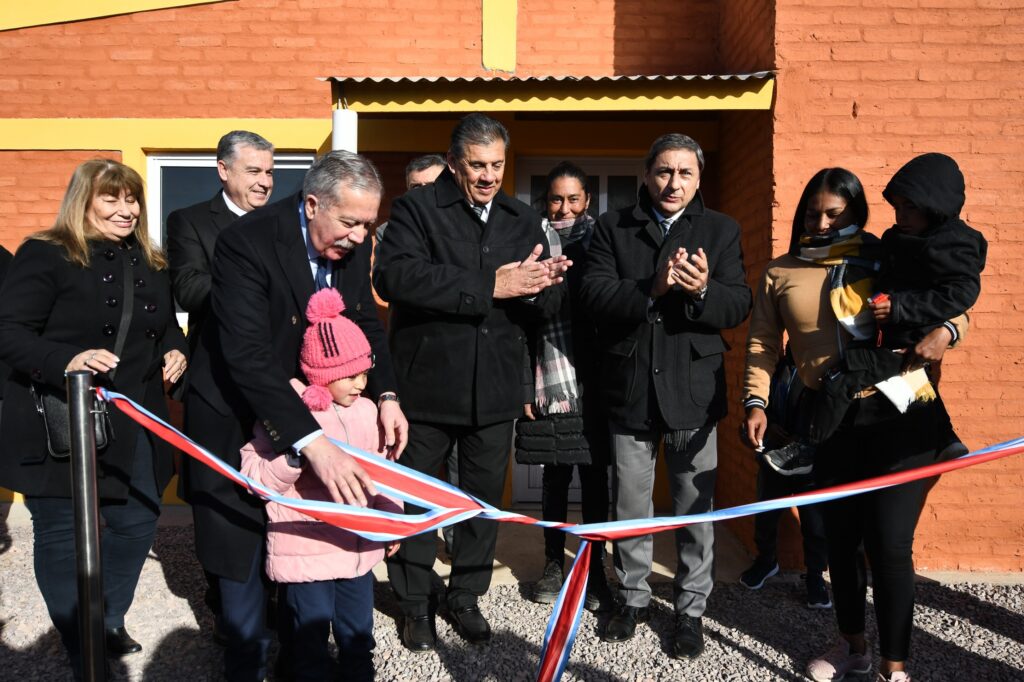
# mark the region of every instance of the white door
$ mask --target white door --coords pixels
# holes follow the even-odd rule
[[[544,206],[545,184],[548,172],[560,161],[568,160],[577,164],[587,173],[591,199],[590,213],[595,217],[607,211],[629,206],[635,203],[640,181],[641,159],[606,158],[518,157],[516,161],[516,197],[542,213]],[[520,504],[536,504],[541,501],[542,487],[542,465],[516,465],[513,470],[512,502]],[[579,503],[579,481],[575,470],[568,500],[572,503]]]

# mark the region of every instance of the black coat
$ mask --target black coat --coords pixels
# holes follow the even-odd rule
[[[225,203],[223,191],[219,191],[211,200],[173,211],[167,218],[167,248],[171,280],[174,296],[181,308],[189,313],[187,326],[189,349],[194,351],[197,346],[206,322],[210,315],[211,266],[216,240],[220,233],[238,218]]]
[[[225,415],[238,414],[261,418],[277,426],[280,437],[274,440],[280,452],[319,427],[289,383],[291,378],[300,377],[299,352],[306,327],[305,308],[315,289],[298,217],[301,193],[240,217],[218,237],[212,268],[211,321],[205,328],[190,367],[190,387]],[[370,374],[366,393],[374,399],[382,392],[396,390],[384,330],[377,315],[369,278],[371,245],[369,239],[336,265],[334,282],[345,302],[345,316],[355,322],[367,337],[375,356],[375,368]]]
[[[14,369],[4,389],[3,415],[0,424],[0,486],[37,496],[70,497],[70,460],[57,461],[48,455],[44,427],[29,389],[30,380],[63,389],[65,367],[75,355],[91,347],[113,350],[122,309],[122,258],[133,258],[134,302],[130,325],[112,388],[137,401],[159,417],[169,416],[163,392],[162,367],[165,352],[175,349],[186,352],[185,338],[176,323],[168,273],[148,268],[137,247],[127,250],[105,241],[91,242],[91,266],[85,269],[68,262],[62,246],[30,238],[18,249],[0,293],[0,357]],[[103,499],[125,499],[132,468],[139,427],[113,406],[110,411],[114,440],[98,454],[98,492]],[[173,473],[172,449],[156,439],[154,463],[158,490],[162,490]],[[97,377],[96,384],[104,384],[103,377]]]
[[[611,421],[628,429],[695,429],[724,416],[727,410],[723,362],[726,345],[718,330],[739,326],[750,312],[752,297],[745,280],[738,224],[727,216],[705,208],[699,192],[674,224],[666,239],[652,215],[646,187],[641,187],[638,205],[604,214],[599,219],[589,253],[581,291],[582,299],[596,322],[602,354],[600,388]],[[648,308],[653,279],[660,265],[681,246],[692,254],[702,247],[709,261],[710,273],[706,296],[701,305],[679,290],[671,290]]]
[[[240,217],[218,237],[212,266],[211,315],[191,363],[189,389],[225,417],[222,422],[207,421],[202,428],[191,428],[189,435],[200,443],[219,444],[216,454],[237,469],[240,464],[240,449],[251,437],[256,419],[267,429],[276,450],[282,453],[301,438],[320,428],[288,381],[302,376],[298,358],[307,322],[304,310],[315,288],[298,216],[301,193]],[[252,552],[261,545],[264,520],[261,503],[231,482],[192,460],[186,460],[182,478],[182,496],[197,505],[197,551],[204,568],[242,581],[251,565]],[[383,328],[378,318],[370,284],[370,239],[366,241],[335,266],[334,284],[345,300],[345,314],[367,335],[377,363],[370,373],[367,393],[373,398],[396,387]]]
[[[883,328],[883,343],[890,348],[902,348],[914,345],[934,328],[967,312],[977,301],[981,288],[980,276],[986,264],[987,243],[982,234],[962,221],[959,216],[965,200],[965,187],[963,175],[954,160],[942,154],[932,153],[916,157],[902,167],[889,182],[884,192],[888,200],[901,196],[911,201],[929,216],[929,228],[917,235],[905,234],[895,226],[884,233],[882,239],[887,258],[878,282],[879,290],[889,293],[891,300],[891,319]]]
[[[6,248],[0,246],[0,286],[5,278],[13,256]],[[0,362],[0,387],[5,384],[10,374],[10,366],[3,362]]]
[[[444,170],[433,185],[414,189],[393,202],[387,231],[374,272],[374,284],[381,297],[390,303],[390,342],[403,408],[409,419],[446,424],[485,425],[514,419],[523,413],[523,362],[526,352],[526,331],[537,319],[558,309],[565,285],[550,287],[530,301],[519,299],[494,300],[495,271],[504,264],[525,259],[537,244],[547,245],[538,214],[525,204],[499,192],[493,200],[486,225],[472,211],[448,168]]]

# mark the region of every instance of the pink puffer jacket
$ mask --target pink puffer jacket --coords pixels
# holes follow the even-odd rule
[[[385,557],[383,543],[368,541],[352,533],[311,518],[271,501],[267,505],[267,574],[273,581],[288,583],[320,581],[362,576]],[[254,439],[241,449],[243,473],[287,497],[318,500],[331,500],[327,489],[312,472],[289,466],[285,456],[274,451],[263,427],[257,424]],[[384,439],[379,427],[376,406],[367,398],[360,398],[348,408],[333,405],[326,411],[312,413],[328,437],[348,443],[363,450],[383,456]],[[385,511],[402,513],[401,503],[383,495],[376,495],[370,506]],[[300,381],[292,380],[293,387],[301,394],[305,387]]]

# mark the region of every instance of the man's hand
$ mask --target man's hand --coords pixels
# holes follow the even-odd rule
[[[675,283],[673,276],[674,269],[679,262],[681,258],[685,258],[685,249],[679,248],[661,266],[655,276],[651,292],[651,297],[656,299],[664,295]]]
[[[705,252],[699,247],[697,253],[690,255],[684,249],[682,256],[677,262],[671,272],[672,282],[678,284],[685,293],[693,297],[699,296],[701,291],[707,286],[709,275],[709,265]]]
[[[377,491],[370,477],[354,459],[335,445],[325,435],[321,435],[301,450],[301,454],[307,461],[311,470],[327,488],[334,501],[366,508],[368,498],[376,495]]]
[[[763,441],[768,425],[766,414],[764,409],[755,406],[748,409],[745,419],[741,428],[741,435],[744,437],[747,444],[756,449],[763,448]]]
[[[573,263],[564,257],[546,259],[541,262],[537,260],[543,252],[543,245],[537,244],[531,253],[524,261],[504,264],[496,272],[493,298],[498,299],[505,299],[536,295],[544,289],[563,281],[561,275]]]
[[[407,445],[409,428],[408,422],[397,401],[393,400],[386,400],[381,402],[379,410],[379,421],[384,433],[388,459],[397,460]]]
[[[401,542],[397,541],[392,541],[385,544],[386,551],[386,557],[390,558],[399,550]]]
[[[524,418],[525,418],[531,421],[535,421],[535,416],[533,412],[532,403],[524,403]]]

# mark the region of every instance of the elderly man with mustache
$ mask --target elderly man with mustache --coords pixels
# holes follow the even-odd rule
[[[334,286],[342,295],[348,317],[359,326],[369,340],[376,362],[368,377],[367,395],[378,402],[383,433],[392,457],[398,457],[406,445],[408,425],[397,400],[396,385],[383,330],[371,292],[369,228],[376,222],[383,186],[378,171],[368,159],[352,152],[333,151],[320,158],[308,171],[301,192],[243,217],[219,234],[212,264],[211,323],[205,328],[196,355],[200,371],[191,377],[190,390],[198,394],[188,413],[190,435],[237,468],[242,447],[251,437],[254,423],[262,424],[276,451],[293,455],[325,483],[336,501],[363,506],[376,491],[362,467],[325,437],[318,425],[289,382],[299,376],[299,351],[306,326],[305,305],[315,290]],[[203,568],[219,576],[227,644],[224,669],[228,680],[263,680],[266,675],[266,654],[269,642],[265,628],[263,549],[265,520],[262,501],[207,468],[186,459],[184,492],[195,508],[196,548]]]

